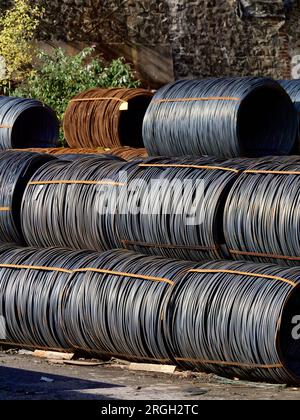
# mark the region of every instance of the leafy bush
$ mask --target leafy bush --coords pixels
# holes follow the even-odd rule
[[[69,102],[76,94],[90,88],[99,87],[109,88],[110,87],[138,87],[140,83],[135,77],[134,73],[122,58],[114,60],[108,65],[98,58],[91,59],[94,49],[89,47],[85,49],[77,55],[73,56],[69,56],[60,48],[56,48],[53,54],[46,53],[41,51],[38,53],[39,65],[35,72],[13,92],[14,95],[39,99],[55,109],[61,119]]]
[[[120,87],[133,88],[137,87],[141,84],[136,78],[134,73],[122,57],[117,59],[108,64],[98,57],[92,58],[94,52],[94,48],[86,48],[78,54],[74,56],[69,56],[60,48],[56,48],[52,54],[41,52],[38,53],[38,58],[40,62],[36,70],[16,89],[12,93],[13,95],[38,99],[55,109],[61,121],[64,113],[69,102],[75,95],[90,88],[99,87],[109,88],[110,87]]]
[[[15,0],[13,7],[5,12],[0,18],[0,81],[0,91],[7,92],[14,83],[20,82],[30,75],[32,68],[32,64],[34,53],[34,49],[32,45],[35,35],[36,30],[44,11],[40,7],[31,5],[29,0]]]

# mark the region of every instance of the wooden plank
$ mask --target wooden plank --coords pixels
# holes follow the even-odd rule
[[[137,371],[152,372],[169,374],[173,374],[175,373],[177,368],[176,366],[168,365],[145,364],[140,363],[131,363],[129,366],[129,370]]]
[[[67,353],[53,352],[49,351],[35,350],[33,354],[34,357],[37,357],[45,359],[54,360],[70,360],[74,357],[74,353]]]

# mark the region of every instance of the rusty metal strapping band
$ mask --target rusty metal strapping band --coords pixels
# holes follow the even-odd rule
[[[123,103],[127,103],[127,101],[125,101],[119,98],[111,97],[97,97],[95,98],[80,98],[76,99],[76,98],[71,100],[70,102],[77,102],[94,101],[108,101],[112,100],[117,101]]]
[[[162,359],[146,357],[141,357],[125,355],[123,354],[109,353],[97,350],[87,349],[76,346],[70,349],[56,348],[42,347],[42,346],[10,342],[1,340],[0,345],[21,347],[24,348],[37,349],[46,351],[50,351],[67,353],[71,353],[75,351],[82,351],[87,354],[98,354],[107,357],[117,357],[123,359],[129,359],[133,360],[154,362],[163,363],[168,363],[172,360],[168,359]],[[217,365],[222,365],[230,367],[238,367],[250,369],[281,369],[285,367],[281,364],[272,364],[268,365],[252,364],[232,362],[217,361],[198,359],[194,359],[176,358],[175,361],[178,362],[206,364]]]
[[[109,270],[93,268],[81,268],[83,269],[79,269],[73,270],[73,273],[78,273],[93,272],[102,274],[106,274],[115,276],[126,277],[143,280],[157,282],[162,282],[166,283],[170,285],[174,285],[175,283],[169,279],[156,277],[137,274],[120,272],[117,272]]]
[[[75,180],[55,180],[51,181],[32,181],[27,185],[93,185],[122,186],[126,186],[126,184],[124,183],[115,182],[111,181],[95,181]]]
[[[257,278],[263,278],[269,280],[273,280],[283,282],[288,284],[292,286],[293,287],[298,287],[297,283],[291,280],[276,276],[269,275],[256,273],[246,272],[234,270],[212,269],[193,269],[188,271],[188,273],[212,274],[228,274],[246,276]]]
[[[217,166],[196,165],[172,164],[140,164],[139,167],[144,168],[152,168],[150,167],[156,168],[154,167],[161,168],[177,168],[190,169],[188,168],[195,169],[213,170],[228,171],[226,172],[240,173],[240,171],[232,168],[229,168]]]
[[[0,129],[3,128],[4,129],[8,129],[12,128],[12,125],[10,125],[0,124]]]
[[[295,261],[300,261],[300,257],[288,256],[272,254],[264,253],[248,252],[233,250],[229,250],[230,254],[234,255],[249,256],[267,258],[280,259],[284,260]]]
[[[12,211],[12,208],[10,207],[0,207],[0,212],[7,212]]]
[[[273,364],[267,365],[255,364],[251,364],[234,362],[216,361],[210,360],[194,359],[176,358],[175,360],[178,362],[194,363],[205,364],[218,365],[222,365],[230,367],[238,367],[252,369],[280,369],[285,367],[281,364]]]
[[[69,274],[84,273],[91,272],[110,275],[122,277],[127,277],[136,279],[149,281],[156,282],[161,282],[166,283],[170,285],[174,285],[175,283],[169,279],[156,277],[152,276],[148,276],[140,274],[127,273],[95,268],[83,268],[71,270],[55,267],[36,266],[26,265],[2,264],[0,264],[0,268],[15,269],[23,269],[41,271],[47,271],[60,272]]]
[[[109,353],[97,350],[87,349],[76,346],[70,349],[56,348],[51,348],[34,345],[25,344],[6,341],[1,340],[0,345],[13,346],[25,348],[36,348],[40,350],[49,351],[61,352],[66,353],[71,353],[75,350],[84,352],[87,354],[98,354],[107,357],[117,357],[121,359],[128,359],[140,361],[145,361],[163,363],[169,363],[171,359],[162,359],[147,357],[141,357],[125,355],[123,354]],[[268,365],[239,363],[235,362],[214,361],[210,360],[196,359],[176,358],[175,360],[176,362],[191,363],[208,364],[215,365],[222,365],[230,367],[238,367],[250,369],[281,369],[285,367],[281,364],[272,364]]]
[[[121,103],[119,110],[121,111],[128,110],[128,102],[123,100],[119,98],[111,97],[98,97],[96,98],[83,98],[73,99],[70,101],[71,103],[80,102],[84,102],[103,101],[116,101]]]
[[[22,270],[23,269],[41,271],[47,271],[60,272],[70,274],[74,273],[73,272],[73,271],[61,268],[55,267],[34,266],[28,265],[24,265],[6,264],[0,264],[0,268],[14,269],[18,269]]]
[[[181,102],[185,102],[204,101],[217,101],[221,100],[230,101],[239,101],[242,99],[235,97],[200,97],[196,98],[180,98],[166,99],[162,99],[154,100],[153,103],[164,103]]]

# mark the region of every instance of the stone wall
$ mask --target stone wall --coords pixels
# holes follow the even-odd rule
[[[100,52],[109,58],[122,54],[135,65],[144,80],[155,87],[174,78],[238,75],[263,75],[281,78],[290,77],[292,58],[295,54],[300,54],[300,0],[296,0],[286,19],[282,14],[271,18],[256,18],[242,19],[238,17],[236,0],[114,0],[54,0],[47,2],[40,0],[31,0],[46,5],[46,15],[40,29],[40,37],[48,43],[64,42],[70,48],[80,48],[84,45],[96,44]]]
[[[174,55],[174,65],[177,77],[198,77],[236,75],[247,75],[251,74],[278,77],[285,77],[289,72],[289,63],[282,59],[282,53],[286,46],[286,36],[284,32],[285,21],[278,19],[257,19],[241,20],[237,15],[235,1],[228,1],[209,0],[189,2],[182,0],[171,0],[174,5],[171,30]]]

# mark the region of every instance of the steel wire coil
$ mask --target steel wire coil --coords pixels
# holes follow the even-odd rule
[[[116,228],[123,247],[134,251],[152,255],[159,255],[169,258],[197,261],[224,258],[227,254],[223,233],[223,211],[226,199],[231,187],[239,175],[239,167],[242,161],[220,163],[217,159],[204,157],[196,159],[186,158],[177,160],[164,158],[147,160],[141,164],[128,167],[126,173],[127,182],[125,187],[121,187],[119,196],[120,210],[116,219]]]
[[[297,114],[290,99],[285,91],[277,82],[266,78],[250,77],[246,78],[229,78],[194,80],[184,80],[169,84],[156,93],[145,115],[143,127],[143,140],[149,155],[157,156],[211,155],[226,158],[241,156],[248,156],[285,155],[290,153],[294,146],[297,135]]]
[[[2,151],[0,153],[0,243],[8,243],[25,244],[21,229],[20,215],[22,198],[28,181],[38,169],[48,162],[54,160],[54,157],[34,153]]]
[[[299,235],[300,225],[300,217],[299,213],[300,203],[300,159],[296,157],[289,160],[265,164],[261,163],[251,167],[249,172],[245,172],[237,179],[228,196],[224,213],[224,229],[225,239],[231,256],[237,260],[250,260],[258,262],[274,262],[279,264],[292,266],[300,264],[300,239]]]
[[[290,97],[295,107],[297,113],[298,119],[298,139],[295,149],[296,152],[299,152],[300,148],[300,81],[295,79],[296,80],[283,80],[279,81],[280,85],[284,88]]]
[[[97,154],[89,154],[85,155],[79,154],[64,154],[60,155],[54,155],[59,159],[65,161],[76,161],[84,159],[89,158],[93,159],[101,157],[104,159],[107,158],[108,160],[112,160],[120,162],[125,162],[125,161],[117,156],[109,154],[105,154],[101,155]]]
[[[296,79],[292,80],[280,80],[279,82],[280,84],[287,92],[295,106],[298,113],[299,115],[300,111],[300,80]]]
[[[104,273],[90,271],[74,274],[65,293],[63,302],[65,325],[65,332],[71,347],[89,350],[100,354],[121,355],[132,360],[144,360],[151,359],[167,363],[170,359],[164,336],[161,317],[168,291],[174,279],[180,278],[183,272],[192,268],[195,264],[177,261],[170,261],[157,257],[148,257],[123,250],[103,253],[91,263],[93,268],[109,271]],[[132,274],[136,274],[138,278],[133,278]],[[115,272],[120,273],[119,275],[112,274]]]
[[[144,115],[153,95],[150,91],[143,89],[122,89],[118,88],[108,89],[101,89],[95,88],[79,94],[70,102],[65,114],[64,121],[64,129],[65,137],[69,146],[74,148],[87,147],[109,147],[109,148],[122,146],[143,147],[142,134],[142,127]],[[119,106],[126,103],[126,110],[121,110]]]
[[[119,173],[126,164],[121,161],[117,161],[105,156],[94,158],[83,158],[74,162],[56,161],[44,166],[41,170],[36,172],[25,190],[21,208],[22,218],[22,230],[28,246],[45,247],[59,246],[74,249],[88,249],[100,251],[121,248],[115,226],[115,215],[116,196],[119,186]]]
[[[0,316],[5,319],[6,342],[23,344],[36,348],[79,349],[108,356],[113,355],[123,357],[129,360],[148,360],[163,363],[175,363],[181,366],[229,377],[290,384],[300,382],[299,365],[299,342],[294,335],[295,322],[300,302],[299,282],[300,278],[299,268],[286,268],[274,265],[222,261],[206,263],[201,265],[185,262],[145,256],[126,251],[107,252],[101,255],[86,251],[74,252],[57,248],[48,250],[26,249],[5,246],[0,248]]]
[[[39,101],[30,99],[0,96],[0,149],[7,149],[18,148],[16,149],[35,147],[53,147],[58,144],[59,132],[59,123],[55,113],[52,109]]]
[[[281,383],[300,383],[299,359],[299,340],[293,339],[294,316],[298,314],[300,301],[299,286],[299,268],[286,269],[279,266],[236,262],[210,262],[199,267],[203,272],[188,273],[176,283],[170,291],[165,321],[167,341],[175,362],[186,368],[194,369],[227,377]],[[257,277],[252,277],[250,273],[256,273]]]
[[[68,247],[72,249],[87,249],[99,251],[122,248],[147,254],[194,261],[223,258],[228,255],[223,234],[223,210],[229,190],[239,173],[248,164],[242,159],[237,159],[233,162],[226,162],[211,157],[178,159],[156,158],[128,163],[110,161],[109,156],[96,159],[86,158],[78,160],[72,164],[68,162],[52,162],[36,173],[26,189],[21,209],[23,234],[29,246],[44,247]]]
[[[88,251],[74,251],[59,249],[53,249],[43,250],[12,247],[0,250],[0,264],[5,266],[0,266],[0,314],[5,321],[6,342],[21,344],[38,348],[46,348],[69,349],[69,344],[63,328],[64,319],[62,313],[62,298],[70,280],[70,274],[59,269],[73,270],[86,266],[95,258],[95,254]],[[55,268],[47,271],[38,267],[46,267]],[[15,267],[20,265],[22,268]],[[28,267],[37,267],[30,269]]]

